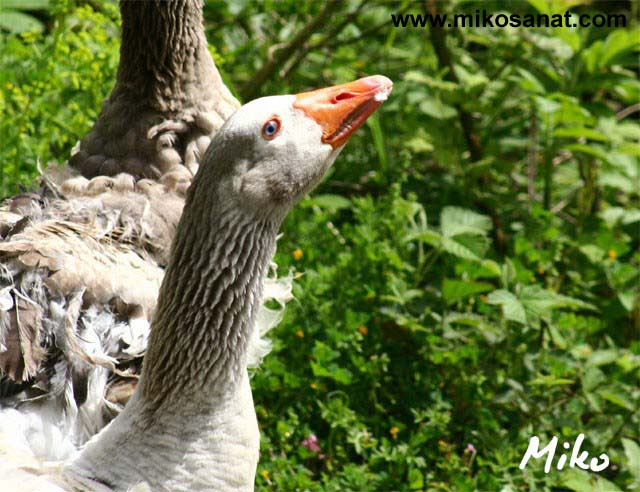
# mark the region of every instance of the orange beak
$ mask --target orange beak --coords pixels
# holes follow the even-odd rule
[[[348,139],[386,99],[392,89],[393,83],[386,76],[374,75],[344,84],[298,94],[295,97],[294,107],[301,110],[308,116],[314,119],[322,128],[322,142],[330,144],[334,149],[344,145]]]

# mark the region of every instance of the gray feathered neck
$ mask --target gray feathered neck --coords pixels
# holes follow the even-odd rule
[[[141,395],[152,408],[183,398],[191,399],[232,391],[246,371],[247,348],[257,311],[261,301],[263,281],[273,254],[280,218],[273,220],[259,218],[225,195],[219,177],[207,176],[210,166],[203,166],[190,189],[184,213],[178,227],[171,260],[164,278],[152,327],[148,351],[145,358],[141,386]]]

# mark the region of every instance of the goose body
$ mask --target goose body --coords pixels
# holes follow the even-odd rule
[[[263,287],[274,251],[278,229],[286,213],[321,180],[350,136],[387,97],[392,83],[383,76],[372,76],[347,84],[296,95],[267,97],[250,102],[235,112],[215,135],[190,188],[160,290],[140,382],[123,412],[86,444],[79,454],[66,463],[58,479],[70,490],[115,491],[139,490],[168,491],[252,491],[259,449],[259,435],[247,370],[249,350],[256,333],[256,323],[264,292]]]

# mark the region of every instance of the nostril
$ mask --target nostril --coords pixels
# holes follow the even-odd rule
[[[358,95],[351,92],[342,92],[340,93],[334,97],[334,101],[332,102],[336,103],[339,101],[350,99],[357,96],[355,95]]]

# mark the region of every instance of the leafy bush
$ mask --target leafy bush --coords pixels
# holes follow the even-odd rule
[[[345,149],[329,179],[287,218],[276,258],[282,269],[296,271],[296,296],[274,336],[274,350],[252,380],[263,440],[257,484],[260,490],[636,490],[639,485],[640,328],[639,271],[640,255],[639,150],[637,59],[640,35],[637,27],[562,29],[393,29],[389,22],[390,13],[419,12],[423,4],[350,1],[335,3],[284,1],[244,2],[217,0],[205,3],[208,35],[223,75],[242,96],[291,92],[384,72],[396,82],[392,98]],[[74,142],[88,130],[113,82],[117,60],[117,7],[113,4],[81,6],[54,4],[52,30],[44,34],[8,36],[4,41],[1,158],[4,194],[33,174],[35,161],[64,160]],[[582,449],[610,455],[611,465],[599,475],[569,468],[545,474],[539,461],[517,469],[531,436],[573,442],[581,431],[587,436]],[[478,3],[460,1],[434,5],[448,13],[469,11],[562,12],[569,4],[576,13],[613,11],[613,4],[532,0],[528,4],[497,1]],[[298,45],[286,50],[288,42],[319,15],[322,20]],[[631,20],[638,4],[618,1],[615,5]]]
[[[27,183],[35,173],[38,159],[44,164],[51,161],[64,162],[75,144],[90,128],[99,113],[102,102],[113,86],[119,58],[119,12],[116,3],[105,3],[98,12],[88,5],[74,8],[72,4],[61,2],[53,5],[51,13],[53,28],[47,35],[32,31],[0,38],[0,49],[3,53],[0,72],[0,112],[4,115],[0,121],[0,162],[3,170],[0,176],[0,197],[16,192],[16,183]]]

